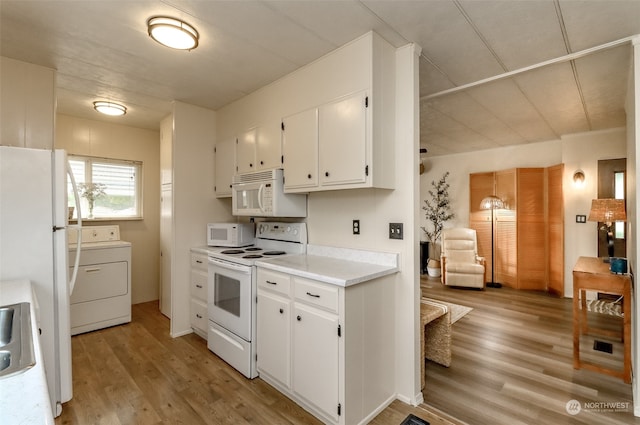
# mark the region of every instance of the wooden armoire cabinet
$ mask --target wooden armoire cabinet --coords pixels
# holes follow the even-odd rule
[[[504,201],[505,208],[494,211],[493,219],[494,255],[494,280],[507,286],[519,289],[552,291],[562,293],[562,275],[558,280],[558,272],[562,270],[563,246],[562,232],[563,226],[563,211],[558,212],[562,204],[562,165],[546,168],[517,168],[492,172],[474,173],[470,175],[470,227],[477,231],[479,255],[486,257],[486,281],[491,280],[492,255],[491,248],[491,211],[479,209],[481,201],[485,196],[496,195]]]

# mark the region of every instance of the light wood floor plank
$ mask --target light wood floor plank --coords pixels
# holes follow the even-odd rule
[[[572,360],[572,300],[557,298],[541,292],[519,291],[509,288],[488,288],[483,291],[444,287],[438,280],[422,277],[421,284],[423,296],[472,307],[472,311],[452,326],[452,363],[449,368],[427,361],[425,367],[426,374],[425,403],[448,413],[469,424],[511,425],[516,424],[582,424],[597,425],[640,424],[640,419],[633,416],[631,385],[613,377],[584,370],[574,370]],[[618,341],[597,337],[614,345],[613,355],[592,350],[594,337],[584,336],[581,340],[581,354],[583,358],[616,367],[622,367],[622,344]],[[630,403],[629,408],[622,412],[598,411],[592,407],[583,410],[575,416],[567,414],[566,403],[575,399],[584,406],[594,402],[613,402]],[[589,320],[609,329],[620,329],[621,319],[597,314],[589,314]]]

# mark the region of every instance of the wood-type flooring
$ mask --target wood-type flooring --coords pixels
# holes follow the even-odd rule
[[[83,425],[106,424],[120,425],[175,424],[195,425],[202,424],[278,424],[320,424],[320,422],[293,402],[260,379],[248,380],[208,350],[205,341],[194,334],[172,339],[169,335],[169,320],[159,312],[157,302],[133,305],[131,323],[79,335],[72,337],[73,363],[73,399],[63,405],[62,415],[55,421],[56,425],[69,424]],[[400,424],[408,414],[413,414],[435,425],[455,425],[459,423],[429,407],[413,407],[395,400],[370,423],[377,425]]]
[[[425,362],[426,386],[423,392],[426,404],[437,408],[468,424],[486,425],[551,424],[586,424],[593,425],[640,424],[640,419],[633,416],[632,387],[619,379],[586,370],[574,370],[572,359],[572,300],[554,297],[542,292],[520,291],[509,288],[487,288],[483,291],[470,289],[445,287],[437,280],[423,276],[421,282],[423,296],[467,306],[475,309],[452,326],[452,362],[449,369],[430,361]],[[622,345],[620,341],[596,338],[613,344],[613,354],[608,354],[593,350],[593,337],[582,336],[580,357],[618,368],[622,367]],[[622,319],[589,312],[590,323],[601,327],[621,330]]]

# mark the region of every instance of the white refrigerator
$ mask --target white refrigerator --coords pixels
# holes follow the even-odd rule
[[[70,295],[73,284],[69,279],[69,266],[67,236],[68,218],[67,189],[67,178],[68,166],[66,153],[62,150],[47,150],[0,146],[0,280],[27,279],[31,281],[37,300],[39,311],[40,343],[42,348],[49,392],[54,418],[60,415],[63,403],[72,399],[72,370],[70,322]],[[76,209],[78,204],[76,190]]]

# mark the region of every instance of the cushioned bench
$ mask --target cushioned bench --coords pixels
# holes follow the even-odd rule
[[[451,328],[450,311],[446,305],[433,300],[422,298],[420,306],[421,328],[421,388],[425,387],[425,374],[424,367],[426,358],[447,367],[451,365]]]

